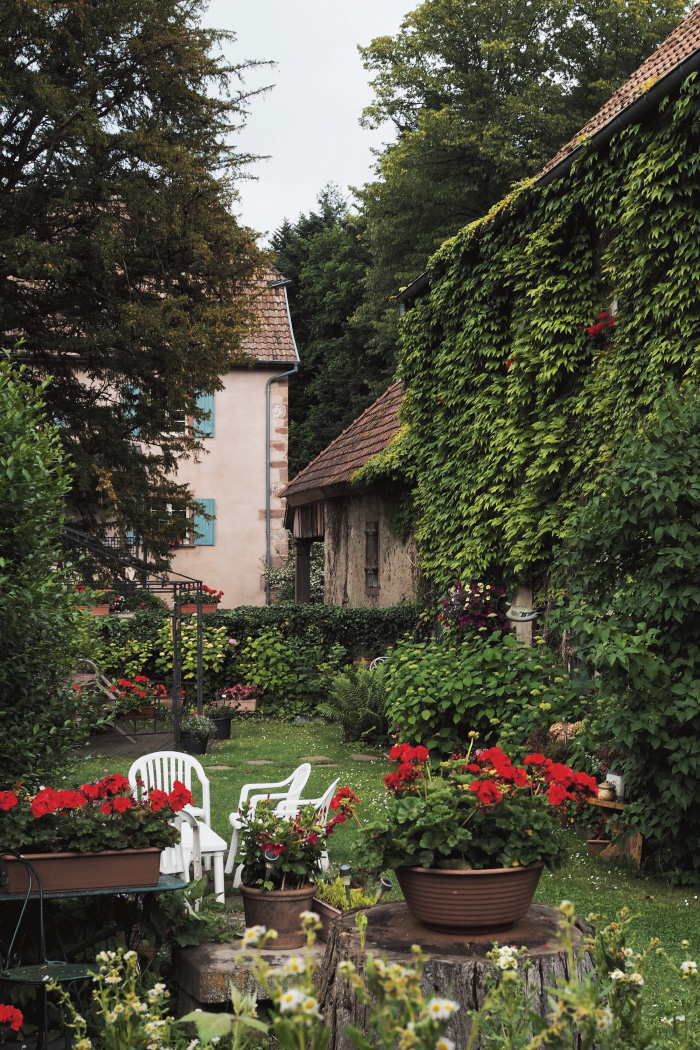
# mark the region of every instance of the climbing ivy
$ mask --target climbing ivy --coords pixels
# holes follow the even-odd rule
[[[607,150],[583,155],[565,177],[545,187],[525,182],[487,216],[445,243],[430,263],[430,293],[418,299],[403,322],[400,371],[407,388],[403,411],[410,432],[401,439],[415,465],[420,542],[424,572],[446,586],[455,578],[515,579],[547,570],[554,546],[566,537],[577,507],[597,491],[600,477],[623,439],[649,411],[669,381],[679,385],[693,371],[700,335],[700,217],[696,205],[700,192],[700,85],[694,73],[654,125],[630,128],[615,136]],[[596,320],[606,309],[615,322],[595,332]]]

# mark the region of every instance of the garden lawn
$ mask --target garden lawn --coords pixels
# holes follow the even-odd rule
[[[212,822],[215,830],[228,840],[230,833],[228,814],[236,808],[241,788],[245,783],[283,780],[305,759],[313,766],[304,796],[310,798],[319,797],[333,780],[339,777],[339,786],[348,785],[360,797],[359,816],[376,814],[387,798],[382,778],[390,769],[388,761],[378,752],[361,760],[352,759],[353,749],[344,743],[340,727],[315,723],[299,725],[256,716],[233,721],[231,741],[211,742],[207,754],[201,760],[211,783]],[[679,964],[685,957],[681,942],[687,938],[691,945],[691,957],[700,962],[700,888],[680,889],[659,878],[646,878],[588,855],[586,844],[571,831],[568,862],[557,875],[544,871],[535,901],[555,906],[565,899],[573,901],[577,914],[585,919],[592,911],[612,918],[625,905],[637,918],[635,950],[641,950],[655,935],[671,958]],[[645,1001],[651,1014],[667,1015],[673,1013],[676,978],[663,961],[654,959],[652,968],[645,974]],[[97,738],[94,756],[66,772],[66,787],[104,776],[105,771],[127,774],[132,759],[99,759]],[[356,822],[350,821],[331,840],[330,856],[332,865],[354,861],[353,840],[358,830]],[[397,888],[390,896],[401,897]],[[255,765],[261,759],[271,764]]]

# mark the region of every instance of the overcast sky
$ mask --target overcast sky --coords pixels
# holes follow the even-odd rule
[[[242,221],[262,234],[274,232],[285,217],[292,220],[314,208],[318,192],[331,180],[345,191],[349,185],[361,185],[372,176],[372,150],[393,139],[391,126],[371,132],[358,126],[362,109],[373,99],[356,44],[368,45],[374,37],[396,34],[403,16],[417,5],[409,0],[355,0],[351,3],[325,0],[211,0],[204,23],[215,28],[234,30],[238,38],[227,57],[239,62],[245,59],[274,60],[278,65],[248,72],[245,86],[252,89],[267,84],[275,85],[267,95],[253,99],[247,126],[236,138],[241,150],[271,157],[250,167],[258,179],[240,184]]]

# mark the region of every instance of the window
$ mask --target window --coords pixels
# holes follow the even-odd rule
[[[195,513],[194,518],[194,546],[207,545],[215,545],[215,517],[210,520],[206,520],[201,514]],[[206,513],[211,515],[215,515],[215,499],[196,497],[198,503],[202,504]]]
[[[366,522],[365,533],[365,585],[367,590],[375,591],[379,589],[379,548],[378,521]]]

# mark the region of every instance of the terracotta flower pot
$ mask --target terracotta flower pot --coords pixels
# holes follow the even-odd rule
[[[161,849],[160,848],[109,850],[98,852],[76,852],[33,854],[24,854],[41,881],[44,892],[54,892],[90,889],[116,889],[158,885]],[[21,861],[8,854],[0,856],[0,881],[4,893],[15,894],[27,893],[27,872]]]
[[[313,911],[314,885],[309,884],[301,889],[262,891],[256,888],[241,886],[240,891],[243,898],[246,926],[263,925],[269,930],[274,928],[278,935],[274,948],[282,949],[303,947],[306,943],[306,935],[301,928],[300,912],[305,911]]]
[[[502,868],[475,870],[449,870],[406,867],[397,869],[396,874],[409,911],[414,918],[430,928],[480,932],[496,932],[507,929],[526,915],[531,905],[543,868],[542,862],[524,867]]]
[[[196,603],[187,603],[182,605],[181,606],[181,614],[187,614],[196,613],[197,609]],[[205,614],[217,612],[218,607],[217,603],[202,603],[202,613]]]
[[[314,897],[312,904],[311,910],[318,914],[322,925],[322,929],[317,936],[320,941],[327,942],[330,935],[330,928],[333,920],[342,914],[340,910],[326,902]]]
[[[82,611],[90,611],[93,616],[101,616],[109,614],[110,604],[107,603],[94,606],[81,605],[77,608]]]
[[[589,838],[587,841],[589,853],[592,857],[601,854],[610,844],[610,839],[597,839]]]

